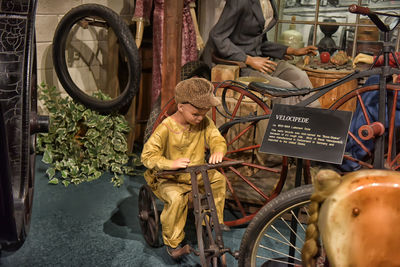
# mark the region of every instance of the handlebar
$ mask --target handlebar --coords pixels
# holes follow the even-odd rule
[[[168,170],[162,171],[157,173],[157,176],[171,175],[175,174],[186,173],[197,172],[206,171],[210,169],[212,169],[228,167],[240,164],[244,162],[245,161],[223,161],[223,162],[215,164],[205,164],[190,166],[186,168],[175,170]]]
[[[367,16],[371,14],[371,10],[367,7],[362,7],[355,4],[353,4],[349,6],[348,10],[352,13],[364,15],[368,15]]]
[[[368,16],[371,20],[378,28],[380,31],[384,32],[388,32],[392,30],[398,25],[399,21],[400,15],[380,12],[371,11],[368,7],[364,7],[354,4],[349,6],[348,10],[352,13],[364,15]],[[393,25],[387,25],[377,16],[380,15],[389,17],[393,17],[397,18]]]

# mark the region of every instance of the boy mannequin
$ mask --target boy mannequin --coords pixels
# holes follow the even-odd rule
[[[163,170],[174,170],[192,165],[205,164],[205,145],[210,147],[210,155],[209,163],[213,164],[221,162],[227,150],[225,140],[221,135],[211,119],[206,116],[207,111],[212,107],[218,105],[220,101],[212,94],[214,87],[210,82],[202,78],[192,78],[179,82],[175,89],[175,99],[178,109],[174,114],[167,118],[158,126],[144,146],[141,156],[142,163],[148,168],[144,175],[146,181],[157,197],[164,202],[164,208],[160,216],[163,240],[169,255],[176,259],[184,254],[184,249],[179,246],[185,235],[183,230],[186,222],[188,195],[192,188],[189,173],[165,177],[156,177],[155,172]],[[208,172],[216,206],[219,222],[223,230],[230,229],[223,224],[223,213],[226,189],[225,177],[215,169]],[[201,191],[203,184],[202,176],[197,176]]]

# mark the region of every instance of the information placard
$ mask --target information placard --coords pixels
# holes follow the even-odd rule
[[[348,111],[332,110],[277,104],[273,107],[272,113],[260,148],[260,152],[313,160],[338,164],[342,163],[348,132],[352,116],[352,112]]]

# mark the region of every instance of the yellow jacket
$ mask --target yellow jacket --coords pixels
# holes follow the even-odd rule
[[[221,135],[214,123],[207,115],[200,124],[195,125],[191,125],[186,129],[169,116],[158,126],[144,146],[141,156],[141,160],[144,166],[148,168],[144,175],[146,180],[150,186],[156,182],[155,175],[155,171],[166,170],[170,170],[172,166],[173,161],[180,158],[189,158],[190,162],[189,166],[193,165],[197,165],[205,163],[205,150],[206,146],[210,148],[210,153],[221,152],[225,154],[227,150],[225,139]],[[185,179],[179,182],[190,183],[190,179]]]

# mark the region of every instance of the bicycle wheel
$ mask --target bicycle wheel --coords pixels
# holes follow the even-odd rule
[[[386,90],[388,96],[387,113],[387,119],[386,126],[378,122],[378,113],[379,85],[371,85],[358,88],[348,93],[336,101],[330,108],[335,110],[350,102],[356,102],[357,105],[352,124],[348,133],[349,135],[346,147],[346,153],[344,156],[345,161],[343,167],[345,170],[350,171],[361,167],[370,169],[374,168],[375,141],[381,134],[385,138],[384,157],[377,160],[384,160],[384,168],[394,170],[400,169],[400,147],[398,142],[399,124],[396,120],[399,120],[397,109],[399,97],[400,85],[388,84]]]
[[[260,154],[258,151],[267,121],[256,119],[252,121],[251,118],[257,115],[266,115],[270,114],[270,110],[268,106],[264,101],[241,86],[227,82],[216,86],[216,94],[221,97],[223,106],[219,106],[211,109],[209,115],[219,128],[226,140],[228,147],[228,152],[223,160],[242,160],[245,162],[237,166],[219,170],[226,178],[228,189],[226,205],[227,216],[225,216],[225,224],[229,226],[235,226],[244,224],[249,222],[263,205],[278,195],[281,191],[284,185],[288,171],[288,159],[285,157]],[[171,99],[167,104],[160,112],[153,125],[153,130],[167,117],[175,112],[176,108],[174,99]]]
[[[282,264],[282,266],[301,266],[301,251],[305,238],[306,225],[309,215],[307,209],[313,189],[312,185],[305,185],[282,193],[262,208],[250,223],[245,232],[240,247],[239,266],[264,266],[281,266],[275,264]]]
[[[145,239],[146,243],[153,247],[161,247],[162,243],[160,236],[160,220],[159,213],[157,209],[156,200],[154,195],[148,185],[144,185],[140,188],[138,200],[139,220],[140,225],[143,236]]]
[[[103,113],[109,113],[122,110],[127,111],[127,108],[138,91],[140,79],[140,64],[137,48],[129,28],[119,15],[107,7],[96,4],[84,4],[70,10],[61,20],[56,29],[53,41],[53,61],[56,72],[62,85],[69,95],[75,100],[81,103],[87,107]],[[104,43],[107,41],[104,37],[112,38],[113,34],[117,37],[120,51],[124,56],[120,57],[126,59],[128,74],[128,78],[125,88],[120,90],[120,92],[110,91],[114,88],[107,88],[107,76],[102,69],[103,63],[107,62]],[[92,95],[99,91],[105,92],[111,99],[105,100]],[[88,46],[86,40],[98,41],[97,47],[93,49]],[[77,82],[96,88],[89,88],[87,92],[80,89]],[[78,69],[84,69],[88,72],[78,79],[79,75],[76,71]],[[74,71],[68,68],[67,62],[71,63],[77,61]],[[92,80],[89,76],[95,76]],[[112,62],[107,63],[110,67]],[[95,83],[95,86],[90,84]]]

